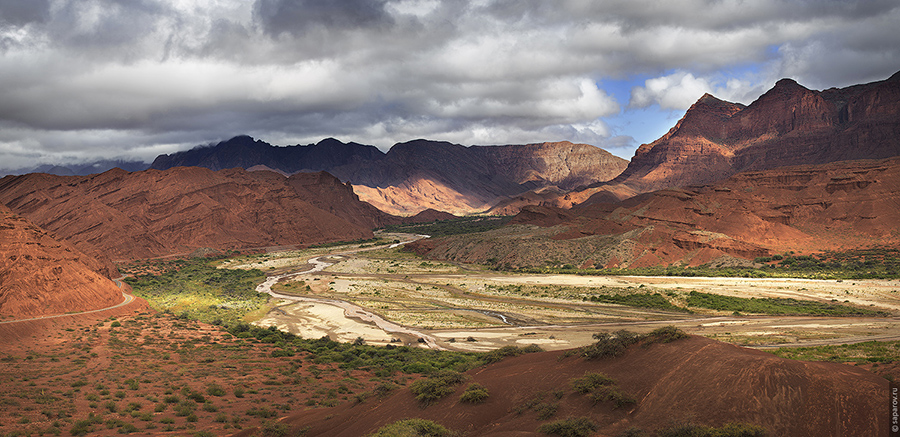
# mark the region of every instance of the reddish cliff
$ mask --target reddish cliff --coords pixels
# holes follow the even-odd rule
[[[0,204],[0,317],[18,319],[97,309],[113,306],[123,301],[123,295],[114,282],[97,272],[107,269],[105,265],[80,252],[68,243],[60,241],[24,218],[13,213]]]
[[[593,202],[589,205],[565,210],[548,207],[527,207],[510,223],[517,226],[472,236],[450,237],[415,243],[411,248],[430,257],[484,263],[490,260],[512,266],[536,266],[557,263],[614,267],[680,264],[699,265],[727,256],[747,259],[790,250],[805,252],[830,249],[900,244],[900,207],[900,157],[881,160],[848,161],[815,166],[800,166],[742,173],[714,185],[662,190],[637,196],[620,203]]]
[[[772,89],[748,106],[725,102],[707,94],[695,103],[673,129],[658,140],[640,147],[626,170],[613,181],[645,192],[664,188],[711,183],[742,171],[771,169],[785,166],[826,163],[845,160],[878,159],[900,155],[900,72],[883,81],[840,89],[817,91],[810,90],[789,79],[779,80]]]
[[[0,180],[0,203],[89,253],[103,252],[115,259],[143,258],[178,253],[186,253],[202,247],[225,249],[283,245],[309,244],[372,237],[369,228],[339,217],[336,212],[366,208],[347,194],[347,186],[336,187],[325,177],[322,183],[303,181],[306,176],[289,179],[272,172],[249,172],[238,169],[215,171],[196,167],[181,167],[163,171],[153,170],[131,173],[116,169],[98,175],[65,177],[40,174],[7,177]],[[342,196],[328,197],[329,192]]]

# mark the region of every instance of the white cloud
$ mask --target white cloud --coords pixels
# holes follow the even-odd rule
[[[0,149],[0,168],[11,159],[129,155],[143,158],[155,148],[187,147],[244,132],[280,144],[312,142],[328,136],[386,147],[394,143],[420,137],[483,144],[569,140],[628,147],[630,132],[610,132],[606,121],[624,109],[617,90],[596,88],[605,79],[652,78],[633,90],[625,111],[657,107],[662,111],[684,110],[706,91],[726,100],[749,103],[781,77],[789,76],[814,89],[884,79],[900,66],[900,5],[888,0],[768,0],[590,1],[494,0],[354,0],[326,3],[303,0],[143,0],[139,2],[112,2],[97,0],[15,0],[0,3],[0,125],[5,126]]]

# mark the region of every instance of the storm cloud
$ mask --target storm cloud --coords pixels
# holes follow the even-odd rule
[[[107,158],[144,159],[245,133],[276,144],[310,143],[329,136],[386,148],[396,142],[425,138],[468,144],[500,144],[567,140],[596,144],[627,158],[637,146],[635,124],[620,121],[641,114],[682,112],[706,91],[727,100],[749,103],[782,77],[791,77],[807,87],[818,89],[884,79],[900,69],[900,6],[894,1],[687,0],[664,2],[636,1],[436,0],[266,0],[248,1],[142,0],[2,0],[0,12],[0,168]]]

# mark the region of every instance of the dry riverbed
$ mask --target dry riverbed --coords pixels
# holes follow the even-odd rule
[[[345,248],[331,249],[328,265],[320,270],[284,278],[272,288],[316,299],[338,299],[365,309],[373,314],[436,340],[437,346],[450,349],[480,351],[507,345],[537,344],[547,350],[566,349],[591,343],[594,332],[624,329],[640,332],[672,324],[690,333],[754,347],[791,344],[813,345],[865,341],[871,339],[900,339],[900,319],[893,317],[816,317],[741,315],[705,310],[686,313],[584,301],[591,293],[646,292],[665,294],[675,303],[690,290],[739,297],[777,297],[840,303],[895,313],[900,312],[900,281],[880,280],[835,281],[831,280],[666,277],[612,277],[561,275],[522,275],[485,271],[473,266],[462,266],[418,259],[409,254],[382,247],[361,249]],[[265,326],[272,325],[313,339],[327,335],[336,340],[351,341],[359,337],[370,343],[385,344],[398,341],[415,345],[415,336],[399,337],[328,303],[284,302],[256,323]],[[327,255],[326,251],[311,253],[266,254],[268,259],[230,266],[250,268],[262,265],[283,272],[308,270],[309,259]]]

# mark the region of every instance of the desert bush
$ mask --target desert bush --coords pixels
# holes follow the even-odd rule
[[[636,399],[622,392],[616,386],[600,386],[595,391],[590,394],[590,398],[596,403],[608,401],[612,401],[615,408],[619,408],[636,403]]]
[[[466,388],[460,397],[460,402],[475,404],[483,403],[489,397],[489,393],[487,389],[482,385],[478,383],[472,383]]]
[[[644,344],[661,343],[669,343],[681,339],[689,337],[689,335],[674,326],[669,325],[656,329],[645,335],[646,340]]]
[[[220,386],[218,384],[212,383],[207,387],[207,394],[213,396],[224,396],[226,393],[224,389]]]
[[[741,423],[730,423],[718,428],[694,424],[684,424],[672,426],[668,428],[657,430],[657,437],[763,437],[767,434],[765,429],[756,425]]]
[[[587,372],[584,376],[570,380],[570,384],[575,391],[579,393],[586,394],[593,392],[597,387],[607,385],[614,385],[615,381],[612,379],[601,373]]]
[[[102,418],[95,416],[91,412],[86,419],[77,421],[73,425],[73,426],[70,430],[70,434],[74,436],[81,436],[85,435],[94,431],[94,426],[103,423]]]
[[[507,357],[523,355],[524,354],[544,351],[538,345],[530,345],[520,349],[519,347],[510,345],[511,346],[505,346],[486,353],[482,357],[482,361],[486,364],[490,364],[498,362]]]
[[[386,425],[368,437],[448,437],[454,435],[451,431],[441,425],[429,420],[414,418],[416,419],[406,419]]]
[[[597,425],[592,422],[588,417],[580,417],[578,418],[569,418],[543,424],[536,430],[543,433],[563,437],[587,437],[597,430]]]
[[[417,400],[425,406],[427,406],[448,395],[455,391],[455,386],[461,383],[465,379],[464,375],[458,372],[450,370],[442,370],[427,378],[416,381],[410,385],[410,391],[415,395]]]

